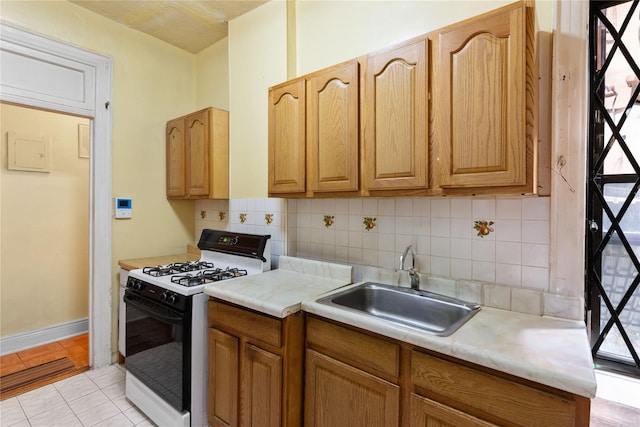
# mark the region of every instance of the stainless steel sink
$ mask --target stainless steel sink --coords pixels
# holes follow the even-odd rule
[[[402,325],[412,327],[437,336],[449,336],[481,309],[480,305],[469,303],[453,298],[429,292],[396,287],[372,282],[366,282],[358,286],[321,298],[317,302],[361,313]]]

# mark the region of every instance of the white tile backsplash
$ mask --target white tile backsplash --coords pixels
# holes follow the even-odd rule
[[[407,245],[412,244],[417,253],[416,268],[424,279],[423,287],[444,290],[445,294],[503,309],[577,319],[583,310],[580,299],[549,293],[549,198],[506,196],[502,197],[372,198],[329,199],[236,199],[229,201],[206,200],[195,202],[196,241],[202,228],[230,229],[241,232],[268,233],[272,235],[272,254],[276,257],[282,254],[354,265],[354,280],[363,280],[355,273],[359,271],[369,280],[392,284],[407,273],[397,272],[399,255]],[[493,232],[479,238],[473,221],[493,221]],[[364,217],[375,218],[375,227],[366,231]],[[324,215],[333,216],[333,225],[325,227]],[[268,226],[264,220],[267,213],[273,214],[273,222]],[[247,213],[247,221],[242,225],[239,220],[239,213]],[[225,218],[220,221],[219,212],[225,212]],[[205,218],[201,218],[201,211],[205,211]]]
[[[496,216],[496,208],[495,210],[496,203],[495,198],[489,198],[485,199],[472,199],[472,217],[478,220],[480,219],[485,220],[493,220]]]

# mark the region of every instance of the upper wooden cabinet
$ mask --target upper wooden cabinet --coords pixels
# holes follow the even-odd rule
[[[364,163],[365,183],[367,191],[382,190],[402,190],[425,189],[428,185],[428,63],[427,40],[422,38],[415,41],[371,54],[367,58],[363,107],[364,115],[364,145],[365,159]]]
[[[268,153],[268,164],[269,175],[268,190],[269,194],[297,194],[306,192],[306,143],[305,139],[306,129],[305,116],[306,112],[305,79],[297,79],[269,89],[268,114],[269,118]]]
[[[307,141],[308,159],[307,164],[310,190],[314,193],[323,192],[359,191],[359,62],[354,60],[311,75],[307,80]]]
[[[279,196],[306,196],[339,192],[354,192],[359,190],[359,63],[354,59],[272,88],[269,92],[269,194]]]
[[[269,94],[269,194],[277,197],[453,195],[488,194],[538,194],[538,171],[548,174],[547,160],[538,155],[537,68],[535,47],[534,14],[527,2],[518,2],[396,45],[271,88]]]
[[[437,34],[438,62],[434,80],[437,103],[435,119],[438,126],[436,139],[440,149],[440,185],[443,189],[504,187],[503,192],[536,192],[532,185],[533,169],[533,138],[531,134],[534,99],[533,45],[527,38],[527,25],[531,20],[524,5],[515,4],[453,26]]]
[[[228,198],[229,177],[228,112],[210,107],[167,122],[166,131],[166,194],[168,199],[193,199],[212,198],[223,199]]]

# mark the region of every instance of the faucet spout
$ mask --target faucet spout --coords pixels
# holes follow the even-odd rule
[[[404,264],[409,251],[411,251],[412,258],[412,262],[411,266],[407,270],[409,275],[411,287],[412,289],[417,290],[419,289],[419,277],[415,270],[415,261],[416,253],[412,245],[408,245],[405,249],[400,257],[400,269],[405,270]]]

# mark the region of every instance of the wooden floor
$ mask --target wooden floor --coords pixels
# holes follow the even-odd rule
[[[40,365],[64,357],[70,359],[75,365],[75,370],[20,389],[4,393],[0,397],[1,400],[35,389],[62,379],[85,371],[89,369],[89,355],[88,334],[84,334],[75,337],[10,354],[0,357],[0,376],[2,376],[20,371],[24,369]]]

